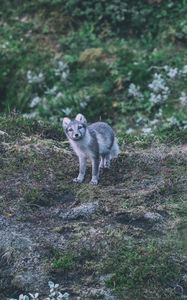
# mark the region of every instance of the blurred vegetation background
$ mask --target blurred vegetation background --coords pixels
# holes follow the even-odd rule
[[[187,1],[161,0],[69,0],[3,0],[0,9],[0,98],[0,112],[9,112],[15,110],[30,118],[44,119],[57,124],[65,115],[71,117],[80,112],[86,115],[89,121],[101,119],[115,125],[119,133],[150,135],[173,128],[183,130],[187,129]]]

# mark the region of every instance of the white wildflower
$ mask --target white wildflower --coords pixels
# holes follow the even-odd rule
[[[168,95],[166,94],[164,94],[160,93],[162,94],[157,94],[151,93],[150,96],[149,101],[153,104],[160,104],[164,102],[168,99]]]
[[[39,112],[35,111],[30,113],[24,114],[23,113],[23,117],[28,118],[30,119],[39,117]]]
[[[54,124],[58,122],[58,120],[57,116],[51,116],[50,118],[49,116],[49,121]]]
[[[148,127],[144,127],[143,129],[142,127],[142,132],[144,135],[148,135],[152,133],[152,128]]]
[[[129,85],[128,92],[129,95],[134,97],[135,98],[139,98],[141,100],[143,99],[143,95],[140,90],[140,87],[135,85],[135,84],[132,83]]]
[[[152,91],[150,94],[150,101],[153,105],[158,104],[164,103],[168,98],[170,91],[166,83],[161,74],[155,73],[153,79],[153,80],[148,86],[151,90]]]
[[[160,103],[164,102],[163,101],[162,102],[163,98],[161,94],[157,94],[151,93],[150,95],[150,99],[149,100],[152,104],[156,104]]]
[[[157,119],[153,119],[155,120],[150,121],[150,125],[154,126],[155,125],[160,121]]]
[[[63,71],[68,68],[67,64],[62,61],[59,61],[58,64],[58,69],[62,71]]]
[[[69,75],[68,72],[62,72],[61,75],[61,79],[62,81],[67,79],[68,75]]]
[[[159,108],[159,111],[154,115],[159,118],[162,117],[163,113],[163,109],[161,108]]]
[[[141,125],[145,124],[146,122],[147,124],[147,120],[148,121],[146,117],[140,114],[139,113],[136,120],[136,124]]]
[[[66,291],[62,296],[62,299],[68,300],[69,299],[69,295]]]
[[[187,104],[187,96],[185,92],[181,92],[181,94],[179,98],[179,100],[182,106],[186,106]]]
[[[148,86],[153,92],[157,93],[161,91],[165,92],[163,93],[168,93],[169,90],[167,86],[166,85],[165,80],[163,79],[161,74],[155,73],[153,79],[152,84],[151,82]]]
[[[170,68],[168,65],[166,65],[162,68],[167,72],[168,72]]]
[[[55,69],[55,74],[56,76],[60,76],[61,80],[61,81],[65,81],[67,78],[69,74],[69,69],[68,65],[64,62],[63,61],[59,61],[56,68]]]
[[[168,73],[167,72],[168,77],[170,77],[172,79],[176,77],[178,73],[178,68],[169,68]]]
[[[45,97],[43,97],[42,100],[42,107],[45,111],[49,111],[48,99]]]
[[[46,300],[69,300],[69,295],[66,291],[63,295],[59,290],[58,292],[59,286],[59,284],[55,284],[51,281],[48,282],[50,293],[47,298],[43,299]],[[29,296],[21,294],[18,299],[15,299],[13,298],[7,300],[39,300],[39,293],[34,293],[36,294],[29,293]]]
[[[51,95],[55,95],[57,91],[57,86],[52,87],[51,89],[47,89],[47,91],[45,91],[45,94]]]
[[[26,295],[21,294],[19,297],[19,300],[29,300],[29,297]]]
[[[62,108],[62,112],[66,115],[70,115],[72,111],[72,108],[67,107],[63,109]]]
[[[38,300],[39,294],[40,293],[34,293],[36,294],[29,293],[29,294],[31,298],[31,299],[36,300]]]
[[[127,134],[132,134],[136,131],[132,128],[128,128],[126,131]]]
[[[30,108],[34,108],[36,106],[41,102],[41,98],[39,96],[35,96],[37,97],[34,97],[29,105]]]
[[[28,83],[32,84],[33,83],[42,83],[44,80],[44,75],[41,71],[39,74],[35,74],[35,73],[29,70],[27,73],[27,79]]]
[[[43,73],[40,72],[38,75],[38,82],[42,82],[44,80],[44,76]]]
[[[185,75],[187,74],[187,65],[184,65],[182,70],[181,71],[182,74]]]
[[[168,99],[169,95],[169,88],[167,87],[165,87],[165,91],[162,93],[163,99],[164,101]]]
[[[187,120],[183,120],[183,128],[186,129],[187,129]]]
[[[180,125],[179,122],[175,116],[171,116],[173,117],[167,118],[168,125],[169,124],[170,125],[174,125],[179,126]]]
[[[64,96],[64,94],[62,92],[58,92],[56,96],[57,99],[65,97]]]
[[[87,102],[83,101],[80,102],[80,107],[83,108],[85,108],[87,106]]]
[[[1,48],[3,49],[7,49],[9,46],[9,42],[8,41],[4,42],[2,45],[1,43]]]
[[[27,79],[29,83],[32,81],[32,73],[29,69],[29,71],[27,71]]]

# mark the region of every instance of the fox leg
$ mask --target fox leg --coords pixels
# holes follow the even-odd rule
[[[99,159],[97,158],[92,158],[91,163],[92,161],[92,178],[90,182],[91,184],[96,185],[98,184],[99,176]]]
[[[102,169],[104,168],[104,157],[105,156],[101,155],[100,164],[99,163],[99,168]]]
[[[108,154],[106,154],[104,158],[104,168],[110,168],[110,153]]]
[[[84,179],[86,170],[86,157],[84,156],[79,156],[79,172],[78,177],[73,179],[74,182],[78,183],[82,183]]]

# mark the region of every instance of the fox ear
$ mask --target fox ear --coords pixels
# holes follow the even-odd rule
[[[83,115],[79,113],[79,115],[78,113],[75,119],[75,120],[80,122],[84,124],[87,124],[87,120],[86,119]]]
[[[63,127],[65,130],[71,121],[69,118],[65,117],[64,119],[63,117]]]

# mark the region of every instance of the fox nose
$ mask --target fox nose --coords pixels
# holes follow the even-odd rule
[[[80,135],[77,133],[76,132],[75,137],[78,137]]]

